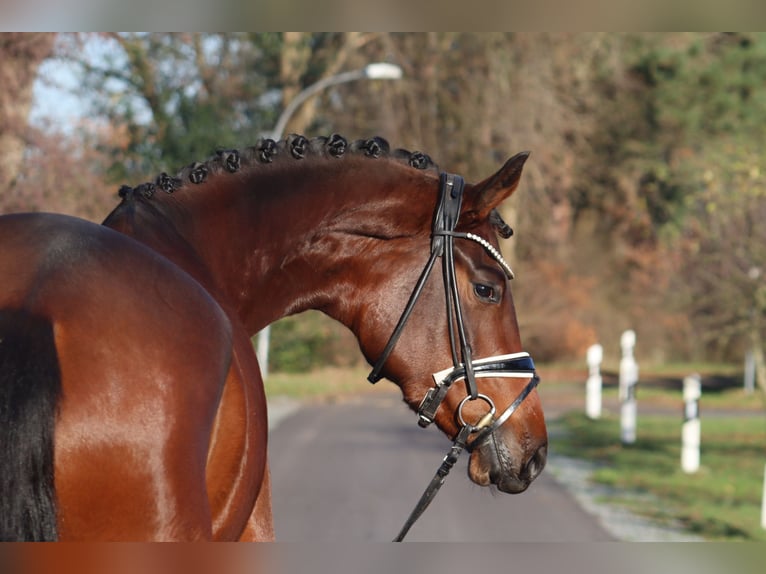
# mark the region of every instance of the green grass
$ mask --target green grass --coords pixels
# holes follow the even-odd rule
[[[765,412],[766,405],[763,393],[758,391],[748,394],[741,387],[720,392],[711,392],[704,389],[700,402],[700,408],[703,413],[707,410],[733,410],[756,411]],[[639,409],[646,407],[659,407],[676,408],[681,412],[683,397],[681,389],[666,388],[639,383],[636,392]],[[602,394],[604,400],[611,398],[618,401],[618,386],[611,386],[603,389]]]
[[[611,415],[594,422],[579,413],[572,412],[559,418],[557,422],[563,432],[556,434],[551,447],[555,452],[593,461],[599,465],[592,479],[629,494],[615,497],[613,501],[627,506],[638,513],[660,521],[678,521],[689,531],[710,540],[749,540],[766,541],[766,532],[760,526],[760,520],[766,453],[766,416],[730,417],[710,417],[702,419],[701,467],[697,473],[690,475],[683,473],[680,467],[680,417],[639,415],[636,444],[622,447],[619,438],[619,418]]]
[[[291,373],[279,372],[271,373],[265,382],[266,396],[276,396],[281,395],[296,398],[312,400],[366,392],[370,391],[374,387],[366,380],[370,369],[362,368],[343,368],[327,367],[304,373]],[[394,388],[392,384],[386,381],[382,381],[376,385]]]
[[[743,389],[741,367],[723,364],[701,364],[673,364],[642,367],[636,392],[640,410],[646,408],[657,408],[676,409],[680,414],[682,406],[682,381],[685,376],[695,372],[702,375],[703,385],[701,408],[703,413],[709,410],[741,410],[766,412],[766,395],[758,389],[749,394]],[[554,398],[567,398],[574,404],[581,403],[584,407],[587,370],[584,366],[570,365],[558,363],[538,365],[542,380],[540,390],[542,396],[548,395]],[[605,370],[602,397],[604,403],[618,404],[617,367]]]

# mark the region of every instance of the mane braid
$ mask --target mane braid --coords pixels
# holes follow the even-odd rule
[[[489,220],[492,225],[500,236],[505,239],[510,238],[514,233],[513,229],[503,220],[499,212],[495,209],[490,212]]]
[[[389,159],[409,166],[416,169],[438,172],[438,167],[428,155],[418,151],[413,152],[400,148],[392,150],[386,140],[379,136],[350,142],[339,134],[315,137],[310,139],[298,134],[291,134],[279,141],[264,137],[258,140],[256,144],[240,150],[234,149],[219,149],[213,155],[203,162],[196,161],[179,170],[174,177],[163,172],[152,182],[143,183],[133,188],[123,185],[119,191],[119,196],[124,199],[139,196],[148,200],[159,190],[169,193],[194,185],[204,184],[213,176],[223,173],[236,173],[244,169],[250,169],[260,165],[265,166],[274,162],[300,161],[309,157],[325,158],[329,161],[341,159],[348,154],[359,155],[372,159]]]

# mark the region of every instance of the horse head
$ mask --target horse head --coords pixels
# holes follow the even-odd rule
[[[540,400],[535,388],[538,381],[531,358],[523,351],[510,285],[513,273],[499,251],[497,234],[508,238],[512,232],[497,213],[497,207],[516,190],[528,154],[524,153],[512,157],[497,173],[474,185],[464,184],[460,177],[442,173],[438,181],[433,177],[419,183],[439,193],[429,209],[414,209],[420,229],[398,229],[395,238],[371,257],[375,268],[386,271],[375,273],[376,295],[363,312],[358,333],[362,349],[374,368],[370,378],[371,382],[385,376],[400,385],[405,401],[418,413],[421,427],[433,422],[452,439],[465,427],[469,427],[468,449],[472,452],[468,469],[470,478],[479,485],[494,485],[503,492],[522,493],[544,468],[547,450],[547,433]],[[431,273],[440,261],[441,273]]]

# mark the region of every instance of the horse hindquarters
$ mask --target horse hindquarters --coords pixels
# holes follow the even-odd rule
[[[61,379],[52,326],[48,320],[21,311],[0,309],[0,541],[44,541],[57,539],[56,506],[54,483],[54,442],[53,437],[57,407],[61,391]]]

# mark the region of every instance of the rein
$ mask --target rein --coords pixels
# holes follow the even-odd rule
[[[384,349],[367,379],[373,384],[383,377],[382,370],[397,342],[434,268],[437,259],[441,258],[445,292],[448,329],[453,366],[433,374],[435,386],[426,393],[418,409],[418,425],[424,428],[433,422],[438,409],[453,383],[461,380],[465,381],[467,395],[459,405],[456,414],[461,427],[451,447],[424,493],[394,541],[402,541],[411,527],[430,504],[463,450],[471,451],[510,418],[517,408],[538,384],[540,380],[530,355],[525,352],[474,359],[467,339],[456,275],[454,256],[454,239],[464,239],[479,243],[498,264],[510,280],[515,276],[502,255],[487,241],[476,234],[455,232],[463,199],[464,181],[460,176],[443,172],[440,175],[440,195],[433,222],[430,256]],[[491,398],[478,392],[476,378],[527,378],[531,379],[516,399],[496,418],[496,408]],[[475,424],[465,422],[462,413],[465,402],[482,399],[490,408]],[[469,445],[468,440],[472,434],[477,434]]]

